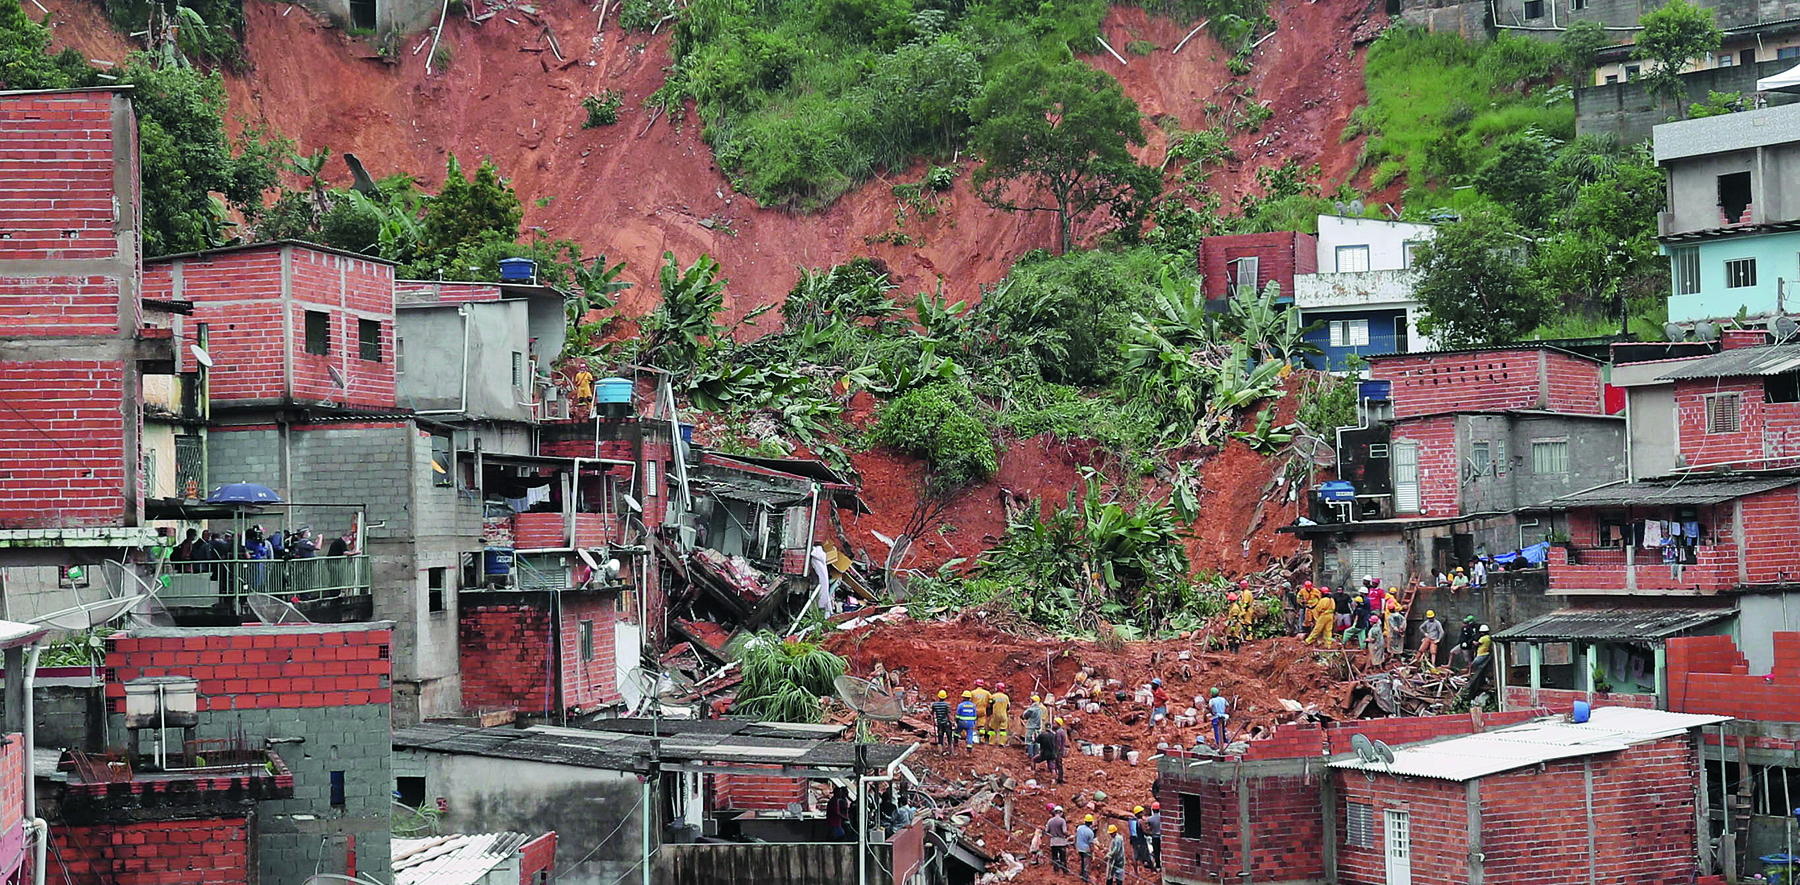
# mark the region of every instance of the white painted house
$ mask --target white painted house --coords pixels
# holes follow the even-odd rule
[[[1295,275],[1293,300],[1305,323],[1323,323],[1306,338],[1324,351],[1324,357],[1314,357],[1315,367],[1343,370],[1349,357],[1430,350],[1433,344],[1418,333],[1417,324],[1421,309],[1411,294],[1416,275],[1411,257],[1416,246],[1433,236],[1434,227],[1424,224],[1340,216],[1319,216],[1316,241],[1318,273]]]

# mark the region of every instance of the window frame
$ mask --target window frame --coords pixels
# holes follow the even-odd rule
[[[396,336],[395,341],[393,366],[395,375],[402,375],[405,373],[404,366],[404,338]]]
[[[1525,0],[1522,4],[1522,14],[1525,20],[1532,21],[1546,17],[1546,0]],[[1532,13],[1535,5],[1535,14]]]
[[[1746,258],[1728,259],[1724,262],[1725,272],[1725,288],[1732,289],[1753,288],[1757,286],[1757,270],[1755,257],[1744,257]]]
[[[306,355],[329,356],[331,352],[331,325],[329,312],[305,309],[303,319],[303,348]]]
[[[1476,476],[1484,476],[1489,474],[1493,467],[1493,449],[1491,440],[1473,440],[1470,446],[1470,462]]]
[[[1570,442],[1567,437],[1557,438],[1534,439],[1531,443],[1533,475],[1540,476],[1558,476],[1570,474]],[[1544,470],[1546,453],[1559,453],[1550,456],[1552,469]]]
[[[446,599],[447,567],[431,567],[427,570],[427,613],[437,614],[446,611]]]
[[[1328,326],[1329,346],[1336,348],[1370,347],[1370,333],[1368,319],[1359,319],[1331,320]]]
[[[1245,291],[1246,285],[1251,295],[1260,291],[1262,281],[1260,274],[1260,256],[1251,255],[1237,257],[1230,262],[1233,266],[1232,275],[1232,289],[1234,293],[1241,293]],[[1249,282],[1245,281],[1247,267]]]
[[[1203,804],[1202,797],[1196,794],[1178,793],[1178,802],[1181,814],[1181,837],[1185,839],[1210,839],[1214,834],[1207,833],[1203,825]]]
[[[581,619],[578,625],[578,649],[581,661],[593,661],[595,654],[595,627],[593,619]]]
[[[1672,248],[1670,255],[1672,293],[1677,296],[1699,294],[1701,290],[1701,272],[1700,250],[1698,246]]]
[[[1372,803],[1351,801],[1346,798],[1344,816],[1345,826],[1343,843],[1345,847],[1370,851],[1376,850],[1377,834],[1375,823],[1375,807]]]
[[[1334,252],[1334,270],[1340,273],[1365,272],[1370,269],[1370,246],[1366,244],[1336,245]],[[1360,267],[1345,268],[1345,259],[1346,255],[1354,257],[1360,256]],[[1358,263],[1353,259],[1352,264]]]
[[[434,464],[442,457],[442,471],[433,471],[433,487],[452,487],[454,483],[455,460],[451,438],[440,434],[432,434],[431,457]]]
[[[357,318],[358,344],[358,357],[365,361],[378,363],[383,361],[381,321],[363,318]]]
[[[511,361],[512,383],[515,390],[523,390],[525,378],[524,361],[524,352],[514,351],[511,354]]]
[[[1703,396],[1705,407],[1705,435],[1722,435],[1742,432],[1742,409],[1741,396],[1739,392],[1732,391],[1707,394]],[[1725,409],[1722,404],[1729,402],[1729,410]],[[1724,429],[1728,423],[1728,429]]]

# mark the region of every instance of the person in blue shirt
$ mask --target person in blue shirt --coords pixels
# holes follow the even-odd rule
[[[972,691],[963,691],[961,700],[956,709],[957,722],[964,735],[965,745],[971,754],[976,739],[977,720],[978,716],[976,706],[972,699]]]
[[[1229,719],[1229,706],[1227,700],[1221,696],[1221,690],[1215,686],[1211,691],[1209,704],[1216,746],[1223,748],[1225,744],[1225,732],[1226,724]]]
[[[1094,827],[1094,815],[1086,814],[1082,823],[1076,828],[1075,846],[1079,861],[1079,874],[1083,883],[1089,882],[1089,862],[1096,835]]]

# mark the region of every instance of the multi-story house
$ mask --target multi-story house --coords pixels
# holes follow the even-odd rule
[[[1342,372],[1348,366],[1348,358],[1431,350],[1431,343],[1419,334],[1418,323],[1422,310],[1411,292],[1418,273],[1413,269],[1413,250],[1435,233],[1432,225],[1363,218],[1319,215],[1314,273],[1296,273],[1293,290],[1294,306],[1302,312],[1302,323],[1316,326],[1306,338],[1324,353],[1312,360],[1316,367]]]
[[[1316,508],[1317,525],[1284,528],[1313,541],[1315,577],[1337,587],[1369,574],[1395,584],[1467,563],[1478,556],[1504,554],[1539,542],[1551,526],[1520,524],[1515,511],[1524,506],[1625,477],[1622,418],[1604,414],[1600,361],[1544,345],[1378,356],[1370,360],[1371,381],[1363,382],[1361,425],[1338,429],[1340,503]]]
[[[1668,204],[1659,217],[1659,238],[1671,264],[1672,290],[1668,303],[1669,319],[1675,323],[1710,319],[1784,314],[1796,311],[1794,285],[1800,277],[1800,103],[1658,125],[1654,135],[1654,157],[1668,175]]]

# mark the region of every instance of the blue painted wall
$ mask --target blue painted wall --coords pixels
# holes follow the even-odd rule
[[[1339,311],[1302,311],[1303,326],[1320,321],[1320,326],[1306,334],[1305,339],[1325,352],[1323,356],[1309,356],[1308,361],[1311,368],[1344,371],[1347,367],[1347,357],[1354,355],[1364,357],[1393,353],[1398,350],[1395,332],[1396,321],[1404,328],[1405,311],[1402,309]],[[1356,320],[1365,318],[1369,323],[1369,344],[1364,346],[1335,348],[1330,346],[1329,322],[1334,321]]]
[[[1777,294],[1778,280],[1787,280],[1787,289],[1782,306],[1789,315],[1800,311],[1800,231],[1753,236],[1724,237],[1662,247],[1664,254],[1672,255],[1675,250],[1690,245],[1699,250],[1700,292],[1686,295],[1671,294],[1668,302],[1669,320],[1677,322],[1734,317],[1742,310],[1750,316],[1772,314],[1778,311]],[[1726,262],[1744,258],[1756,258],[1756,286],[1727,289]],[[1673,265],[1671,271],[1671,292],[1674,292]]]

